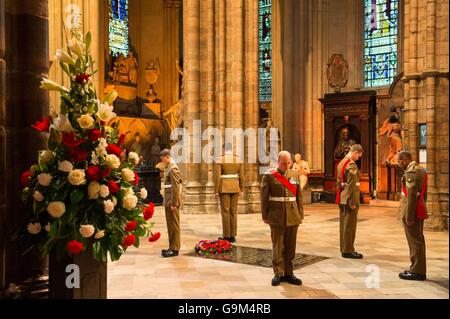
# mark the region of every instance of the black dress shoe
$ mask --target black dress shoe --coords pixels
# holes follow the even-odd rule
[[[226,237],[218,237],[218,240],[228,240],[228,238]]]
[[[162,249],[161,254],[162,255],[168,251],[170,249]]]
[[[342,253],[342,257],[345,258],[358,259],[362,259],[363,257],[363,255],[356,252],[351,252],[353,253]]]
[[[164,257],[173,257],[178,256],[179,252],[178,254],[178,251],[170,249],[168,250],[161,255]]]
[[[295,285],[302,285],[302,283],[301,279],[298,278],[293,275],[289,275],[291,276],[284,276],[282,279],[282,281],[284,281],[290,284]]]
[[[405,272],[399,274],[399,278],[406,280],[413,280],[422,281],[426,280],[426,275],[422,274],[417,274],[409,271],[405,271]]]
[[[232,243],[236,242],[236,238],[235,237],[231,237],[227,239],[228,241]]]
[[[271,286],[276,286],[280,285],[281,281],[282,281],[281,278],[282,277],[276,276],[272,279],[271,284],[273,285]]]

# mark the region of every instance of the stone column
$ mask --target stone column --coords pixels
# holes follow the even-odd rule
[[[0,176],[5,176],[7,170],[6,161],[6,135],[5,118],[6,112],[5,101],[6,90],[5,86],[6,64],[4,59],[5,47],[5,0],[0,0]],[[5,192],[7,188],[6,180],[2,178],[0,182],[0,288],[6,287],[5,273],[6,269],[5,268],[6,258],[5,254],[6,250],[6,239],[4,235],[6,230],[7,222],[6,216],[7,210],[7,206]]]
[[[219,128],[224,139],[224,128],[234,128],[245,129],[251,127],[257,128],[258,118],[257,81],[257,24],[258,10],[256,1],[241,0],[237,1],[186,0],[183,4],[184,61],[186,73],[183,119],[191,137],[194,130],[192,124],[194,120],[202,120],[202,129],[212,126]],[[207,213],[219,211],[218,198],[214,196],[212,165],[193,162],[194,158],[191,156],[191,162],[184,167],[184,213]],[[246,163],[245,168],[245,196],[239,200],[239,212],[243,213],[259,210],[259,205],[255,205],[256,193],[259,188],[256,166]],[[191,141],[191,154],[196,142],[198,146],[205,146],[209,141]],[[244,145],[244,154],[249,148],[257,145]]]
[[[30,0],[18,1],[6,0],[6,38],[5,61],[8,66],[6,74],[6,110],[2,109],[0,129],[2,133],[2,141],[3,155],[1,159],[3,172],[2,177],[7,187],[1,190],[6,199],[3,206],[3,222],[5,227],[1,234],[4,241],[19,227],[26,222],[26,216],[21,201],[20,174],[36,162],[38,150],[45,149],[46,145],[44,138],[29,126],[48,114],[48,93],[39,88],[42,75],[47,75],[49,65],[48,60],[48,5],[47,0]],[[31,267],[33,260],[22,259],[19,254],[17,244],[13,242],[7,242],[5,248],[2,252],[5,257],[6,276],[5,284],[22,280],[31,275]]]
[[[403,80],[405,84],[404,94],[405,100],[405,149],[411,151],[415,160],[419,160],[419,153],[418,142],[420,137],[419,124],[427,124],[427,152],[426,167],[428,174],[428,208],[430,217],[425,224],[426,228],[436,230],[448,228],[448,19],[448,1],[422,0],[406,0],[404,5],[406,18],[403,36],[404,40],[403,51],[404,75]]]

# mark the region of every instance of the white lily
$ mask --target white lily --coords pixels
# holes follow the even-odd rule
[[[60,113],[58,117],[53,119],[53,122],[52,127],[53,127],[58,131],[65,133],[69,133],[73,131],[73,128],[68,118],[65,116],[61,114]]]
[[[118,92],[114,90],[111,91],[111,92],[106,95],[104,99],[104,103],[108,103],[106,104],[112,105],[112,104],[117,97],[118,96]]]
[[[97,117],[102,121],[108,122],[109,121],[117,116],[117,114],[112,110],[114,109],[112,105],[108,105],[108,103],[103,103],[105,104],[100,104],[98,107],[98,111],[96,114]]]
[[[46,78],[43,78],[41,82],[41,84],[40,88],[48,90],[58,91],[68,93],[70,93],[70,90],[63,86],[57,83]]]
[[[77,40],[75,39],[72,39],[68,40],[68,46],[72,52],[73,51],[78,57],[83,58],[84,58],[83,50],[84,45]]]
[[[57,49],[56,52],[55,58],[60,61],[71,65],[74,65],[76,61],[66,52],[61,49]]]

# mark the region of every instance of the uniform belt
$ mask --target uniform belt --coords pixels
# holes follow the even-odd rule
[[[173,186],[170,184],[163,184],[162,187],[165,188],[170,188]]]
[[[270,201],[281,202],[294,202],[296,201],[296,197],[274,197],[270,196],[269,199]]]
[[[341,187],[343,187],[347,184],[349,183],[346,183],[342,182],[341,185]],[[357,186],[360,186],[360,182],[358,182],[354,184]]]
[[[224,174],[226,175],[221,175],[221,178],[238,178],[238,174]]]

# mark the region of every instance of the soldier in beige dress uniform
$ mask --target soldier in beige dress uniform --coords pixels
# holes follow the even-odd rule
[[[402,178],[402,196],[400,202],[399,214],[403,224],[410,252],[411,265],[409,269],[399,274],[399,278],[407,280],[426,280],[426,260],[425,241],[423,233],[423,227],[424,219],[429,218],[426,207],[427,193],[427,174],[424,168],[420,167],[416,162],[412,161],[412,155],[407,151],[401,151],[398,156],[399,166],[404,169],[404,174]]]
[[[170,155],[170,150],[164,149],[160,154],[161,161],[165,167],[162,187],[163,189],[163,205],[165,208],[166,221],[168,230],[169,242],[169,249],[163,249],[161,253],[163,257],[169,257],[178,256],[180,245],[180,217],[179,215],[180,199],[181,180],[179,168]]]
[[[261,202],[262,218],[265,223],[270,225],[273,248],[273,268],[275,276],[272,280],[272,285],[277,286],[284,281],[296,285],[301,285],[302,281],[294,276],[292,262],[295,256],[297,232],[299,224],[301,224],[303,219],[303,211],[300,181],[298,172],[288,169],[291,160],[291,156],[289,152],[281,151],[278,157],[278,168],[269,170],[264,174],[261,184]]]
[[[224,235],[218,239],[225,239],[231,242],[235,242],[237,234],[237,212],[239,196],[242,194],[244,181],[243,170],[243,164],[239,157],[233,154],[232,145],[227,143],[225,146],[225,154],[215,162],[215,192],[220,198],[220,204],[221,210],[223,231],[222,235]]]
[[[337,191],[336,198],[336,203],[339,204],[340,216],[340,249],[342,257],[347,258],[361,259],[363,255],[356,252],[354,246],[357,224],[357,218],[360,200],[360,173],[358,168],[356,162],[363,154],[363,150],[362,146],[358,144],[355,144],[350,147],[350,150],[344,158],[339,162],[337,169],[337,176],[336,187]]]

